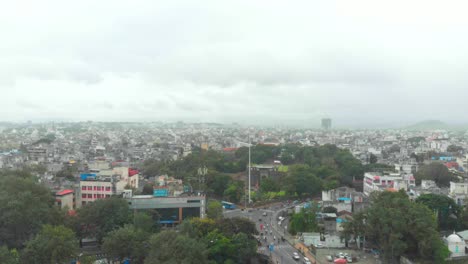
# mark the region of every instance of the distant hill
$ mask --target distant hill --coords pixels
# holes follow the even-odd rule
[[[439,120],[426,120],[421,122],[405,127],[404,128],[404,129],[409,130],[426,130],[449,129],[453,129],[454,127],[447,124]]]

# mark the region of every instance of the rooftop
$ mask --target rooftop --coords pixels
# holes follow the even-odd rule
[[[61,191],[60,191],[56,193],[56,195],[61,196],[62,196],[73,193],[74,191],[70,189],[66,189]]]

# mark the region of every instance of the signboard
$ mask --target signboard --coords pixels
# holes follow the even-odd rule
[[[94,173],[82,173],[84,174],[80,174],[80,177],[82,181],[85,181],[89,179],[94,179],[96,178],[96,174]]]
[[[167,197],[168,195],[168,189],[155,189],[153,195],[156,197]]]

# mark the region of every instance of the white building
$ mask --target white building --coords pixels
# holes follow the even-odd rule
[[[363,191],[368,197],[371,192],[375,191],[394,190],[398,190],[403,189],[406,191],[410,188],[416,186],[414,176],[411,174],[403,174],[397,173],[383,174],[370,172],[365,173],[363,183]]]
[[[451,253],[451,257],[461,257],[466,255],[465,252],[465,248],[466,246],[465,241],[456,234],[455,233],[445,238],[446,245],[447,243],[448,248]]]
[[[468,197],[468,182],[450,182],[450,186],[449,197],[453,199],[458,205],[464,205],[465,201]]]

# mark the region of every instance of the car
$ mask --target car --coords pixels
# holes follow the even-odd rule
[[[267,212],[265,212],[261,215],[266,216],[267,216]]]
[[[293,259],[295,260],[299,260],[300,258],[299,254],[296,252],[294,252],[293,255]]]
[[[327,255],[326,258],[328,262],[333,262],[334,260],[333,256],[329,255]]]
[[[315,245],[314,244],[315,248],[324,248],[324,245],[320,243]]]
[[[306,257],[304,257],[303,264],[311,264],[311,261]]]
[[[346,256],[346,258],[344,259],[346,259],[348,263],[352,263],[353,261],[353,257],[351,256]]]

